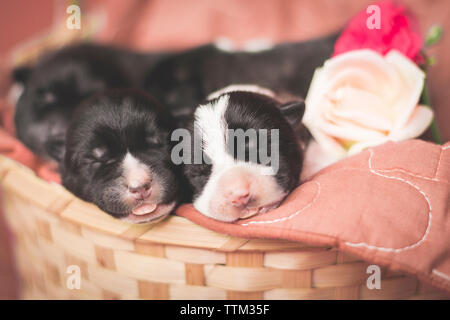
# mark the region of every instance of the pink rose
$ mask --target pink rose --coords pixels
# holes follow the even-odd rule
[[[352,19],[335,44],[334,56],[353,50],[362,49],[371,49],[384,55],[393,49],[395,49],[414,61],[419,63],[423,60],[420,54],[423,42],[419,32],[418,24],[416,18],[407,12],[403,6],[394,4],[390,1],[383,1],[374,5],[379,8],[380,28],[369,29],[367,23],[368,19],[374,19],[375,11],[369,10],[369,14],[366,10],[360,12]]]

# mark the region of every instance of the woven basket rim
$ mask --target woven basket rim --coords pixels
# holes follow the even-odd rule
[[[61,185],[43,180],[30,168],[18,162],[0,154],[0,184],[14,190],[15,195],[53,214],[64,223],[73,224],[77,226],[98,232],[107,236],[117,237],[141,243],[155,243],[193,248],[199,248],[215,250],[224,252],[239,251],[288,251],[302,249],[324,247],[319,245],[313,245],[285,240],[265,239],[245,239],[217,233],[198,225],[183,217],[172,215],[160,222],[155,224],[136,225],[115,219],[105,213],[93,204],[85,202],[68,191]],[[336,250],[328,245],[327,248]]]
[[[4,156],[0,156],[0,184],[3,188],[6,221],[16,238],[15,245],[16,262],[26,287],[26,297],[43,298],[64,296],[68,298],[137,298],[149,299],[190,298],[194,295],[201,298],[238,299],[332,299],[353,298],[370,299],[448,297],[441,292],[421,283],[416,277],[385,269],[381,273],[385,290],[378,294],[368,290],[365,285],[367,262],[331,246],[312,246],[304,243],[270,239],[243,239],[216,233],[200,226],[182,217],[172,216],[155,225],[135,225],[114,219],[93,205],[78,199],[59,184],[48,182],[40,178],[29,168]],[[67,292],[63,275],[68,265],[77,264],[85,275],[83,279],[85,291],[77,293]]]

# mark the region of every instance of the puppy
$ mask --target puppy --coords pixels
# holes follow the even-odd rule
[[[229,87],[210,96],[207,102],[197,107],[192,122],[186,128],[194,138],[185,158],[184,172],[193,191],[193,203],[195,208],[205,215],[218,220],[228,222],[266,212],[278,206],[288,193],[298,185],[302,166],[303,154],[294,129],[298,127],[304,111],[304,103],[300,100],[283,103],[270,91],[253,86]]]
[[[208,45],[177,53],[164,52],[151,54],[140,54],[110,47],[85,43],[66,47],[41,57],[34,66],[17,68],[13,73],[14,80],[23,86],[23,93],[19,95],[15,117],[18,138],[35,153],[44,158],[60,161],[64,152],[64,139],[69,120],[76,106],[86,98],[105,89],[126,87],[143,88],[171,109],[172,115],[181,122],[191,115],[196,107],[209,93],[233,83],[253,83],[279,90],[283,89],[298,95],[305,96],[314,71],[332,52],[336,36],[303,42],[279,45],[273,48],[259,52],[230,52],[222,50],[215,45]]]
[[[20,140],[35,153],[44,158],[60,161],[62,159],[65,133],[70,119],[75,108],[85,99],[96,93],[109,88],[132,87],[141,87],[145,74],[164,54],[145,55],[106,46],[85,43],[70,46],[45,54],[32,66],[25,66],[17,68],[13,71],[13,77],[16,83],[22,86],[22,92],[19,96],[16,106],[15,121],[17,135]]]
[[[322,66],[324,61],[329,58],[333,51],[337,35],[332,35],[327,37],[306,41],[282,44],[256,52],[224,50],[223,46],[212,44],[202,46],[163,58],[147,75],[145,82],[145,89],[166,106],[170,107],[174,116],[182,121],[188,118],[193,113],[195,108],[212,92],[233,84],[250,83],[280,92],[285,91],[298,96],[305,97],[314,72],[316,68]]]
[[[170,156],[171,146],[170,135],[173,130],[174,121],[169,113],[151,97],[138,91],[129,89],[106,91],[85,101],[76,112],[67,132],[65,157],[61,166],[62,184],[81,199],[94,203],[101,209],[116,218],[135,223],[156,222],[168,215],[187,193],[180,193],[184,189],[180,168],[172,162]]]

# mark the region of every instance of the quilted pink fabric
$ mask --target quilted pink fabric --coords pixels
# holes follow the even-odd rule
[[[203,216],[190,205],[181,206],[176,213],[214,231],[244,238],[265,238],[284,239],[309,243],[334,246],[370,262],[416,275],[424,281],[450,292],[450,143],[442,146],[418,140],[411,140],[395,143],[390,143],[369,149],[359,154],[341,161],[323,170],[297,188],[276,210],[234,223],[224,223]]]

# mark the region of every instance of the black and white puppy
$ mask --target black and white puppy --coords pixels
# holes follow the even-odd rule
[[[42,55],[34,65],[18,67],[13,72],[13,77],[16,83],[22,87],[22,92],[19,96],[16,106],[15,123],[18,138],[35,153],[42,157],[58,161],[62,159],[65,133],[70,119],[75,108],[85,99],[96,93],[109,88],[136,87],[142,87],[144,76],[149,70],[164,54],[140,54],[107,46],[84,43],[70,46]]]
[[[304,102],[299,100],[282,103],[271,91],[252,86],[232,86],[211,95],[207,102],[198,106],[191,124],[186,126],[194,138],[184,168],[184,172],[193,191],[193,203],[195,208],[205,215],[218,220],[229,222],[242,218],[246,218],[258,213],[263,213],[277,207],[290,191],[298,185],[302,166],[303,153],[294,129],[299,125],[304,111]],[[202,152],[202,158],[197,155]]]
[[[138,91],[131,90],[111,90],[97,95],[84,102],[76,112],[67,132],[65,157],[61,167],[62,182],[65,187],[83,200],[94,203],[101,209],[114,217],[135,223],[156,222],[167,216],[186,195],[180,170],[170,159],[171,147],[170,137],[174,121],[169,113],[151,97]]]

